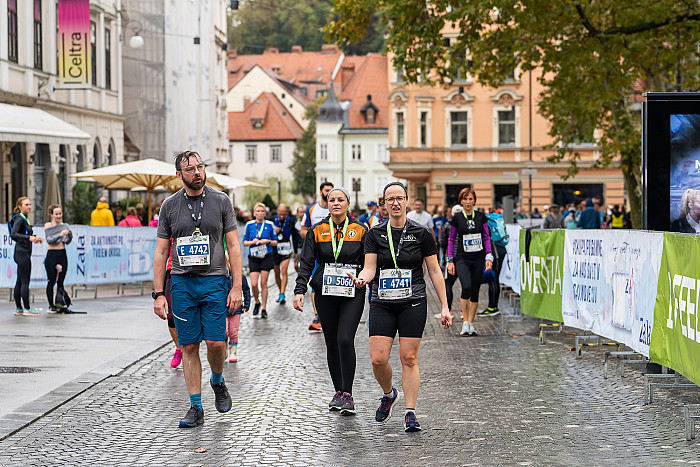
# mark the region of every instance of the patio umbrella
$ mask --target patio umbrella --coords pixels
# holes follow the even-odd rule
[[[61,197],[59,184],[57,174],[53,169],[49,169],[44,195],[42,212],[43,218],[43,222],[46,222],[49,218],[48,207],[54,204],[61,205]]]
[[[244,187],[270,188],[268,185],[258,183],[217,173],[207,173],[207,184],[215,188],[222,190],[229,190]]]
[[[148,191],[148,215],[150,220],[152,215],[151,200],[154,189],[160,185],[167,186],[181,183],[175,173],[175,168],[173,164],[151,158],[113,165],[72,174],[72,177],[94,181],[109,189],[131,189],[141,187]]]

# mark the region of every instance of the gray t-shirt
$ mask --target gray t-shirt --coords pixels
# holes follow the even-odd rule
[[[202,276],[228,275],[228,269],[226,263],[224,245],[224,234],[236,230],[236,220],[231,202],[227,195],[205,185],[203,196],[186,198],[184,188],[167,198],[161,206],[157,231],[158,238],[167,239],[173,238],[171,274],[180,275],[184,274]],[[202,215],[200,229],[202,235],[209,235],[210,261],[209,266],[180,266],[177,254],[177,238],[191,236],[195,228],[195,222],[192,217],[194,209],[197,214],[201,211]],[[187,205],[192,204],[192,211]],[[204,208],[200,207],[203,201]]]

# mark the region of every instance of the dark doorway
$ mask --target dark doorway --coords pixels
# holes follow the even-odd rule
[[[458,204],[458,200],[459,192],[464,188],[468,187],[472,187],[472,183],[466,183],[462,184],[454,185],[445,184],[445,206],[451,207]]]
[[[14,207],[18,198],[25,195],[24,178],[25,174],[24,167],[24,149],[25,145],[22,143],[15,143],[11,150],[10,159],[10,183],[5,185],[6,207],[7,205],[6,216],[6,220],[10,219]]]
[[[570,203],[578,204],[588,198],[598,197],[599,195],[603,203],[604,184],[552,184],[553,201],[561,206],[565,206]]]

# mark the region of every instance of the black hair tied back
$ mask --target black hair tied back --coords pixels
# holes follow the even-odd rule
[[[407,189],[405,185],[400,182],[396,181],[394,181],[389,183],[384,187],[383,192],[383,196],[381,197],[385,198],[387,189],[392,186],[400,186],[404,191],[406,195],[407,198],[408,196]]]

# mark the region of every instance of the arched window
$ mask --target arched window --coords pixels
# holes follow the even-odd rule
[[[102,158],[101,157],[101,151],[99,139],[97,138],[95,141],[93,148],[93,168],[97,168],[101,167]]]
[[[81,172],[85,170],[86,169],[85,152],[85,146],[83,145],[78,145],[77,147],[76,164],[76,172]]]
[[[116,162],[116,152],[115,148],[114,141],[113,139],[110,139],[109,147],[108,148],[107,161],[107,165],[114,165]]]

